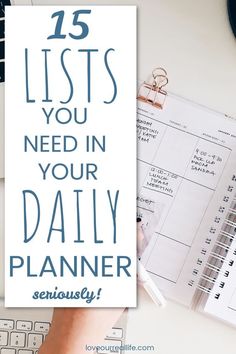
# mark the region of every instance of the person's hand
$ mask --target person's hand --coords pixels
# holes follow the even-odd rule
[[[39,354],[89,354],[86,350],[86,345],[91,345],[95,346],[103,343],[105,335],[109,331],[119,318],[124,310],[124,308],[109,308],[105,309],[99,308],[58,308],[54,310],[51,328],[47,336],[45,341],[40,348]],[[138,253],[140,253],[142,249],[143,238],[143,234],[140,229],[139,221],[137,224],[137,241]]]
[[[124,309],[122,308],[114,308],[108,309],[96,308],[58,308],[54,310],[51,328],[45,340],[39,351],[39,354],[89,354],[86,350],[86,345],[91,345],[95,346],[103,343],[104,337],[120,317]]]

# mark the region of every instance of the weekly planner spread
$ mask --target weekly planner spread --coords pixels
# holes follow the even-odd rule
[[[138,199],[143,201],[142,208],[151,220],[152,216],[156,216],[155,231],[143,255],[142,260],[155,281],[167,297],[192,307],[201,307],[205,311],[216,315],[236,324],[236,285],[233,279],[236,269],[234,260],[236,247],[234,239],[236,223],[235,197],[236,193],[235,159],[236,143],[236,123],[233,119],[171,95],[168,95],[163,109],[159,109],[148,103],[138,102],[137,130],[138,134]]]

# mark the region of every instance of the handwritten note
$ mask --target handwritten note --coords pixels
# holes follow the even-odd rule
[[[204,109],[174,96],[169,95],[162,110],[156,109],[152,105],[138,102],[137,132],[138,136],[138,194],[154,201],[162,207],[156,213],[159,217],[153,234],[143,256],[143,261],[154,279],[167,297],[172,298],[186,305],[190,305],[202,270],[212,247],[212,238],[215,237],[216,225],[215,220],[219,220],[217,226],[223,221],[220,215],[225,212],[224,202],[221,202],[221,195],[226,196],[233,170],[232,160],[233,152],[236,148],[235,129],[235,123],[228,120],[223,116]]]

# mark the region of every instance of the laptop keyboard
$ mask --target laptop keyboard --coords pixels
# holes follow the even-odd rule
[[[5,80],[5,6],[11,5],[11,4],[10,0],[0,0],[0,82],[4,82]]]
[[[0,319],[0,354],[37,354],[39,348],[43,342],[50,328],[50,323],[37,321],[34,322],[25,320]],[[105,343],[110,346],[121,346],[124,342],[124,332],[123,328],[112,328],[108,334]],[[106,353],[121,354],[122,352],[119,348],[115,352],[112,348],[111,350],[99,351],[96,353]]]
[[[33,354],[37,353],[39,348],[43,342],[49,330],[50,326],[50,322],[36,322],[20,320],[15,321],[10,319],[0,319],[0,354]]]

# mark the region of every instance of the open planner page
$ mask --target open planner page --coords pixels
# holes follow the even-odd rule
[[[166,296],[184,304],[190,306],[201,275],[220,229],[228,206],[232,201],[236,184],[232,179],[235,169],[236,133],[236,122],[232,119],[169,94],[162,110],[143,102],[138,102],[137,130],[138,134],[138,201],[142,199],[142,208],[149,212],[158,214],[158,222],[153,235],[142,257],[143,263],[152,276],[154,280]],[[149,206],[156,204],[156,208]],[[228,192],[229,186],[233,187]]]

